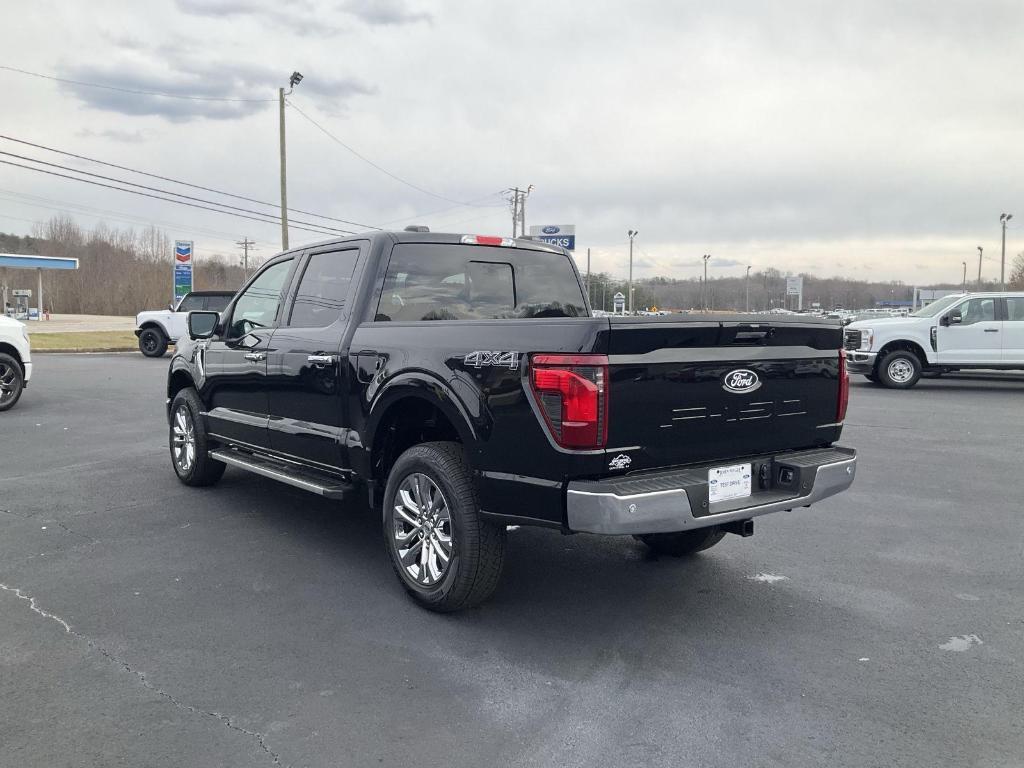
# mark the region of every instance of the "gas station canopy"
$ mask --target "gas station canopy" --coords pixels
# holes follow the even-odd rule
[[[79,268],[79,260],[75,258],[54,257],[31,255],[21,255],[0,253],[0,268],[29,268],[74,270]]]
[[[0,268],[36,269],[38,274],[38,292],[36,298],[36,319],[43,319],[43,314],[42,270],[78,270],[80,261],[76,258],[12,254],[0,253]],[[6,312],[7,306],[7,286],[3,285],[3,303],[0,307],[0,313]]]

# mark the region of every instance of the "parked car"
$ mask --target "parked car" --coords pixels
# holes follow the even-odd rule
[[[856,452],[835,444],[842,431],[849,391],[839,325],[801,316],[691,315],[676,317],[593,317],[570,252],[531,240],[420,232],[374,233],[289,251],[270,260],[221,313],[194,311],[170,364],[167,391],[170,451],[174,471],[187,486],[210,486],[230,465],[337,500],[364,488],[380,516],[391,564],[408,594],[428,609],[450,611],[483,602],[499,582],[509,524],[549,527],[560,532],[633,535],[657,553],[678,556],[710,548],[728,533],[751,535],[755,516],[810,505],[846,489],[855,478]]]
[[[169,344],[175,343],[186,334],[186,319],[188,312],[196,310],[213,311],[222,311],[234,295],[233,291],[195,291],[185,295],[176,306],[172,303],[166,310],[146,311],[137,314],[135,334],[138,338],[140,351],[147,357],[161,357],[165,354]]]
[[[27,328],[23,323],[0,314],[0,412],[8,410],[16,404],[30,381],[32,373],[30,342]]]
[[[852,323],[845,331],[845,347],[849,353],[849,371],[863,374],[871,381],[886,387],[905,389],[915,386],[923,374],[937,375],[956,370],[977,369],[1024,370],[1024,292],[996,292],[946,296],[905,317],[871,318]]]

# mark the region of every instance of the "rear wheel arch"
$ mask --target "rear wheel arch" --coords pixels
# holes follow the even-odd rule
[[[467,448],[475,443],[475,436],[466,418],[451,403],[429,395],[426,390],[410,387],[405,387],[389,392],[387,397],[374,408],[367,431],[371,438],[369,447],[371,479],[382,489],[391,468],[398,457],[412,446],[428,442],[447,442],[458,443]]]

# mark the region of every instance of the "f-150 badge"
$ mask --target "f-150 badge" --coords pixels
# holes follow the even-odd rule
[[[519,353],[515,351],[503,352],[505,351],[488,351],[476,351],[468,353],[464,356],[464,361],[465,365],[477,368],[488,366],[499,367],[505,367],[515,371],[518,367],[519,361]]]

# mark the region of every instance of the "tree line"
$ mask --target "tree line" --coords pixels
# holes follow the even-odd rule
[[[0,234],[0,252],[79,258],[78,271],[43,271],[44,308],[50,312],[74,314],[131,315],[143,310],[164,307],[172,300],[173,241],[161,230],[152,226],[142,230],[118,229],[100,224],[86,231],[67,216],[59,215],[34,227],[32,236]],[[786,297],[786,276],[775,268],[752,272],[748,281],[744,276],[710,278],[705,286],[701,278],[678,279],[663,277],[634,280],[634,306],[638,309],[698,309],[705,303],[710,309],[746,309],[748,292],[750,310],[765,310],[777,307],[794,307],[795,297]],[[822,308],[866,308],[885,301],[911,301],[914,287],[899,281],[865,281],[839,277],[824,278],[803,273],[804,307],[818,302]],[[246,278],[235,257],[201,254],[194,261],[194,289],[237,290]],[[612,311],[615,292],[627,293],[626,281],[603,272],[590,275],[589,293],[592,307]],[[37,290],[37,276],[34,270],[0,269],[0,285]],[[1024,290],[1024,252],[1011,262],[1008,288]],[[991,281],[982,284],[982,290],[998,290],[998,283]],[[958,289],[962,284],[943,284],[928,287]],[[968,281],[968,290],[978,289],[976,281]]]
[[[118,229],[100,224],[89,230],[83,229],[68,216],[59,215],[34,227],[32,236],[19,236],[0,233],[0,252],[29,255],[79,258],[79,269],[75,271],[43,271],[44,309],[53,313],[115,315],[133,315],[140,311],[165,307],[173,298],[173,242],[164,232],[152,225],[142,230]],[[243,268],[219,255],[200,254],[194,257],[194,290],[238,289],[244,281]],[[0,284],[11,290],[24,287],[33,291],[32,307],[35,303],[38,277],[35,270],[8,269],[0,268]]]
[[[786,275],[773,267],[750,273],[749,282],[746,277],[709,277],[706,286],[701,278],[676,279],[660,277],[634,279],[634,308],[686,310],[701,308],[743,310],[749,305],[750,311],[763,311],[775,308],[796,308],[796,296],[786,296]],[[805,310],[817,302],[822,309],[844,308],[849,309],[871,308],[882,302],[908,302],[913,300],[915,286],[899,281],[866,281],[840,277],[820,277],[802,272],[803,282],[803,303]],[[595,309],[613,310],[613,298],[616,292],[628,296],[628,283],[623,279],[602,272],[591,274],[589,289],[591,304]],[[1024,290],[1024,252],[1013,260],[1007,282],[1007,289]],[[980,287],[976,280],[967,280],[967,290],[995,291],[1000,288],[997,280],[984,281]],[[918,287],[958,290],[962,287],[961,283],[944,283]]]

